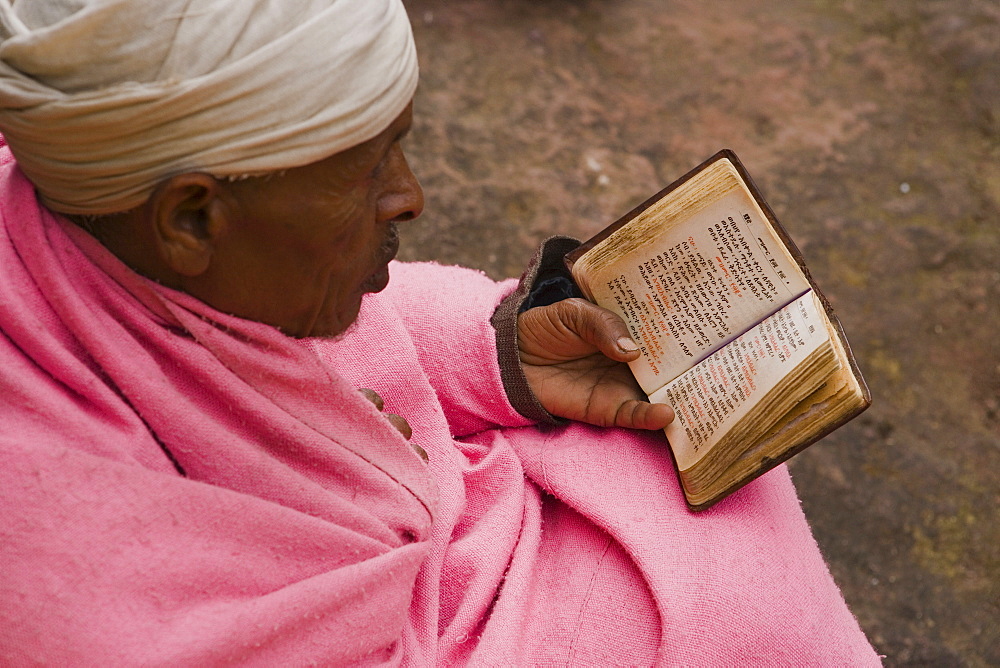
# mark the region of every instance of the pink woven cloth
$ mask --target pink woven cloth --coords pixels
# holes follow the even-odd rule
[[[879,662],[822,563],[785,470],[778,469],[707,513],[692,515],[684,507],[660,436],[574,426],[545,431],[529,425],[504,399],[489,316],[512,284],[495,284],[476,272],[433,265],[393,265],[391,289],[367,300],[357,327],[340,341],[295,341],[264,325],[222,315],[196,300],[136,276],[81,230],[37,205],[32,189],[3,150],[0,154],[0,513],[0,663],[7,665],[304,665],[376,664],[429,665],[737,664],[864,665]],[[413,440],[431,455],[426,465],[357,389],[372,387],[415,428]]]

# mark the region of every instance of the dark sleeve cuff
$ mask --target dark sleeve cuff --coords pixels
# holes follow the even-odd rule
[[[517,315],[530,308],[546,305],[569,298],[583,296],[573,281],[563,262],[563,256],[580,245],[580,241],[567,237],[556,236],[545,240],[531,260],[516,289],[499,304],[490,321],[495,330],[501,378],[509,401],[520,414],[537,422],[551,424],[562,424],[567,422],[552,415],[542,407],[530,388],[521,366],[517,341]]]

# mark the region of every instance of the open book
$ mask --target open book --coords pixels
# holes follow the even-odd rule
[[[838,319],[808,273],[797,250],[733,152],[724,149],[565,257],[575,281],[590,300],[621,315],[643,354],[629,366],[650,401],[671,404],[677,418],[665,429],[687,501],[692,509],[704,509],[858,415],[870,404],[870,394],[858,369]]]

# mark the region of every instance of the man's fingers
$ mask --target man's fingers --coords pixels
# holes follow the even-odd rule
[[[618,315],[583,299],[572,298],[550,305],[531,309],[520,315],[519,326],[522,360],[534,363],[550,363],[577,358],[592,353],[595,348],[611,359],[622,362],[632,361],[639,356],[639,348],[631,339],[627,326]]]
[[[367,398],[370,402],[374,404],[379,411],[382,411],[384,407],[384,403],[382,399],[375,391],[368,388],[359,388],[359,392]]]
[[[617,361],[632,361],[639,356],[639,347],[631,337],[626,323],[615,313],[582,299],[571,299],[563,302],[572,312],[576,322],[575,329],[579,336],[596,347],[606,356]]]
[[[408,423],[403,417],[396,414],[388,413],[383,413],[384,417],[403,435],[405,439],[409,440],[412,435],[412,429]],[[379,411],[383,411],[384,407],[384,401],[375,391],[368,388],[359,388],[359,392],[372,402]],[[419,449],[418,452],[426,461],[426,453]]]
[[[615,418],[615,426],[626,428],[650,430],[657,430],[665,428],[674,418],[674,412],[671,407],[665,404],[651,403],[635,400],[622,403]]]
[[[412,435],[412,429],[406,420],[402,417],[396,414],[388,413],[383,413],[386,419],[403,435],[405,439],[409,440]]]

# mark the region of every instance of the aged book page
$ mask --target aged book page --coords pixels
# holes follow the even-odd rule
[[[677,418],[665,429],[680,471],[688,470],[696,464],[755,410],[759,413],[767,404],[766,397],[778,384],[793,385],[784,392],[802,397],[811,393],[825,382],[831,369],[837,365],[829,334],[814,295],[810,292],[790,303],[650,396],[650,401],[666,403],[674,408]],[[826,367],[826,373],[816,373]]]
[[[644,355],[630,365],[642,389],[649,394],[809,289],[809,285],[748,192],[741,187],[724,186],[729,191],[717,200],[674,215],[679,218],[606,267],[589,261],[581,268],[593,300],[622,316]],[[722,166],[732,171],[732,180],[738,177],[727,159]],[[634,231],[638,219],[619,232]],[[614,234],[603,243],[615,243]]]

